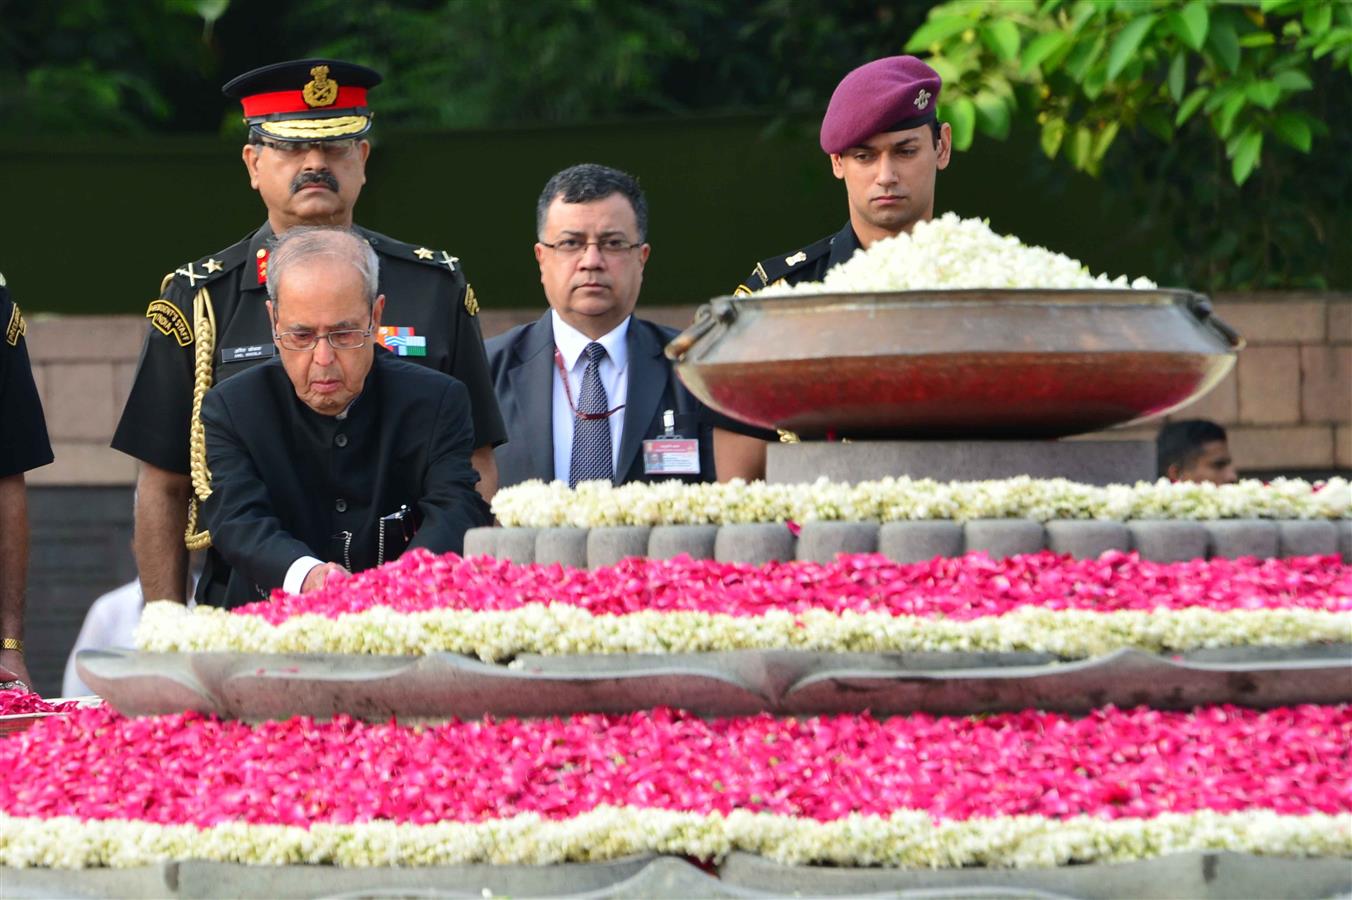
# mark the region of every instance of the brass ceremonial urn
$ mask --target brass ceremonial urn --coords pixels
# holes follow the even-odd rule
[[[1213,315],[1207,297],[1184,290],[1095,289],[1091,290],[940,290],[882,293],[720,297],[701,307],[695,323],[666,347],[682,381],[707,405],[747,424],[791,431],[805,438],[1053,438],[1083,433],[1165,413],[1204,395],[1229,371],[1244,341]]]

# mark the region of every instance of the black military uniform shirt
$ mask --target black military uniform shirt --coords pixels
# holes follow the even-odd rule
[[[24,337],[26,326],[19,307],[10,300],[4,280],[0,275],[0,325],[4,330],[0,343],[0,477],[12,476],[51,463],[53,458],[43,413],[33,377]]]
[[[850,259],[861,247],[851,225],[848,221],[841,230],[835,234],[788,254],[776,256],[758,263],[745,282],[737,287],[734,295],[750,294],[776,283],[796,284],[807,281],[821,281],[828,270]]]
[[[734,296],[745,296],[756,292],[770,285],[780,283],[795,284],[807,281],[821,281],[828,270],[852,257],[861,247],[851,225],[848,221],[839,232],[791,253],[777,256],[758,262],[749,277],[734,292]],[[714,427],[772,442],[778,439],[778,433],[741,422],[719,413],[711,413],[711,420]]]
[[[209,291],[215,316],[215,344],[212,356],[215,384],[275,356],[271,323],[266,312],[266,266],[272,230],[267,223],[254,234],[219,253],[176,270],[146,313],[151,324],[131,391],[112,442],[114,448],[163,469],[184,474],[189,473],[188,438],[194,383],[194,297],[203,286]],[[478,305],[455,256],[423,247],[415,247],[362,228],[354,228],[376,251],[380,261],[379,290],[386,296],[381,341],[399,356],[447,373],[464,383],[470,393],[475,447],[505,443],[507,436],[492,387],[477,317]]]

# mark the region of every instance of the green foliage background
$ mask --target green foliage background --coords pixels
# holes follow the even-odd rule
[[[152,283],[165,267],[225,243],[260,220],[258,201],[245,190],[230,146],[244,135],[237,108],[218,93],[223,81],[253,66],[308,55],[337,55],[370,64],[388,75],[378,94],[380,152],[360,213],[362,222],[406,238],[441,241],[470,260],[518,238],[494,203],[528,206],[544,176],[582,157],[629,166],[682,209],[664,224],[681,228],[683,270],[652,286],[662,299],[699,299],[740,278],[755,259],[832,232],[844,217],[843,195],[815,150],[815,123],[840,76],[863,61],[909,49],[930,57],[946,76],[942,112],[970,147],[941,178],[939,207],[992,217],[993,226],[1083,258],[1096,270],[1124,271],[1209,291],[1250,288],[1352,287],[1352,266],[1339,251],[1352,239],[1352,83],[1345,47],[1352,47],[1352,0],[960,0],[942,5],[851,0],[530,0],[294,0],[0,0],[0,179],[14,220],[58,226],[65,244],[99,247],[122,264],[137,257],[136,285]],[[0,270],[50,270],[51,240],[28,227],[5,239]],[[531,303],[530,280],[513,274],[500,291]],[[39,305],[72,310],[94,301],[42,298]],[[401,158],[395,153],[413,133],[426,134]],[[735,240],[700,259],[699,244]],[[516,255],[486,267],[515,272]],[[690,151],[684,140],[727,141]],[[185,181],[156,181],[155,166]],[[78,191],[64,182],[73,174],[87,182]],[[457,147],[439,159],[430,146]]]

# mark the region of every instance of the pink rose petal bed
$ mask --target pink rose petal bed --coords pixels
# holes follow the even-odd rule
[[[967,717],[841,715],[798,719],[763,716],[706,720],[670,710],[535,720],[487,719],[417,727],[302,718],[249,725],[191,714],[129,720],[106,708],[45,720],[0,746],[0,863],[11,866],[123,866],[190,858],[240,862],[390,865],[597,860],[638,852],[674,853],[715,860],[737,849],[785,862],[928,867],[1053,865],[1128,860],[1203,848],[1298,856],[1352,856],[1352,707],[1341,705],[1252,710],[1220,705],[1183,712],[1105,708],[1082,717],[1036,712]]]

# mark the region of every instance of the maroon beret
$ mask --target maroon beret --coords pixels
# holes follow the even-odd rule
[[[864,142],[875,134],[913,128],[933,121],[942,79],[933,68],[914,56],[894,56],[876,60],[853,70],[843,78],[833,93],[821,126],[820,145],[827,154],[837,154]]]

